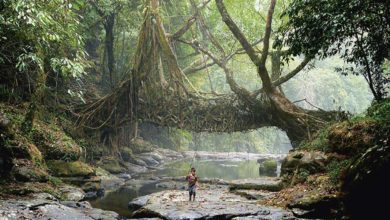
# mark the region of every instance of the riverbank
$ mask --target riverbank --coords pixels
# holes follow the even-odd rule
[[[59,180],[64,180],[55,185],[52,183],[36,183],[32,182],[20,183],[4,183],[1,193],[0,208],[0,216],[11,219],[24,218],[34,218],[38,216],[50,217],[64,219],[60,216],[53,215],[59,209],[64,209],[68,216],[76,216],[80,219],[94,219],[94,216],[104,216],[104,219],[116,219],[121,217],[117,213],[113,212],[105,212],[100,209],[93,208],[87,200],[97,198],[100,191],[108,194],[122,187],[138,190],[142,187],[148,184],[161,190],[169,190],[175,187],[182,189],[185,185],[183,177],[157,177],[154,173],[163,167],[163,165],[177,161],[182,161],[193,160],[193,152],[179,152],[163,149],[154,149],[153,151],[136,155],[139,163],[146,163],[154,158],[158,158],[158,163],[144,166],[135,164],[125,173],[112,174],[100,168],[96,168],[96,172],[94,177],[83,178],[79,177],[77,181],[84,180],[81,188],[68,186],[64,181],[69,181],[69,177],[59,178]],[[211,161],[215,160],[234,161],[246,161],[249,155],[241,153],[225,153],[200,152],[196,157],[199,160]],[[227,186],[228,182],[221,179],[210,178],[202,178],[203,184],[222,185]],[[272,155],[250,154],[250,159],[281,159],[282,155]],[[231,169],[226,164],[225,169]],[[225,166],[225,161],[221,164]],[[123,203],[126,207],[127,202]],[[5,188],[13,190],[4,190]]]

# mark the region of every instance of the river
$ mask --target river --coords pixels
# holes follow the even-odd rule
[[[259,172],[259,165],[256,160],[188,160],[184,161],[178,161],[164,165],[161,169],[136,176],[133,178],[147,180],[138,187],[122,187],[116,191],[108,192],[105,196],[91,202],[92,207],[115,211],[124,217],[130,217],[132,213],[128,210],[127,206],[130,201],[137,197],[165,190],[165,188],[158,185],[158,179],[166,177],[184,177],[189,171],[191,166],[195,167],[201,183],[202,178],[217,178],[227,180],[231,180],[251,178],[256,178],[262,176]],[[185,181],[176,187],[185,190]],[[278,163],[278,171],[276,175],[279,175],[280,165]]]

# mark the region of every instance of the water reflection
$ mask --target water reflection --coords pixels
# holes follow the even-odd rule
[[[232,180],[250,178],[256,178],[260,176],[259,169],[259,164],[255,161],[251,160],[245,161],[208,161],[203,160],[199,161],[180,161],[172,163],[168,165],[163,169],[156,172],[156,176],[185,176],[190,170],[191,166],[195,167],[197,171],[197,175],[201,178],[220,178],[226,180]]]

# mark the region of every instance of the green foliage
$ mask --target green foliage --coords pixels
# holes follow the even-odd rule
[[[359,113],[363,113],[370,105],[373,97],[367,84],[363,77],[354,75],[342,76],[333,69],[345,66],[344,61],[338,56],[334,56],[326,59],[314,62],[314,67],[303,71],[287,82],[282,85],[283,91],[290,100],[299,100],[306,99],[307,101],[296,102],[296,104],[306,109],[316,110],[316,107],[326,110],[343,110],[354,114]],[[289,66],[285,66],[283,72],[287,70],[291,71],[294,66],[298,65],[301,59],[297,57],[295,60],[289,62]]]
[[[4,74],[1,75],[1,81],[10,87],[14,86],[12,79],[18,81],[19,89],[28,88],[24,91],[29,91],[36,86],[34,83],[39,72],[46,74],[56,74],[64,79],[82,77],[85,73],[85,69],[88,65],[83,47],[84,43],[80,30],[79,17],[73,9],[71,4],[66,4],[61,0],[56,0],[44,2],[39,0],[6,0],[1,3],[0,14],[0,69]]]
[[[390,45],[390,31],[387,25],[390,22],[388,14],[390,13],[389,5],[386,1],[364,0],[331,0],[327,1],[309,0],[295,0],[287,9],[284,16],[288,18],[286,25],[281,28],[278,40],[276,42],[276,46],[289,46],[291,55],[300,55],[301,53],[311,56],[318,55],[322,58],[337,54],[341,54],[342,58],[347,62],[356,64],[356,67],[339,68],[338,70],[345,74],[350,73],[364,75],[369,84],[373,94],[377,100],[381,99],[385,96],[386,90],[386,84],[390,82],[390,76],[383,74],[382,66],[389,57],[388,49]]]
[[[48,176],[48,182],[55,186],[59,186],[63,183],[61,179],[56,177],[50,176]]]
[[[326,166],[326,170],[329,175],[330,179],[331,180],[333,184],[338,184],[340,180],[342,174],[351,164],[351,160],[340,160],[342,161],[337,160],[333,160]]]
[[[332,128],[332,126],[329,126],[317,132],[312,140],[308,140],[303,142],[302,143],[299,147],[301,149],[314,150],[318,150],[326,152],[329,146],[329,141],[328,137],[330,132]]]
[[[372,118],[381,122],[390,122],[390,98],[388,98],[380,102],[374,103],[367,111],[367,116],[371,117]]]
[[[296,176],[294,177],[296,178],[295,182],[297,183],[301,182],[305,182],[310,175],[310,172],[305,169],[299,169],[299,170]]]

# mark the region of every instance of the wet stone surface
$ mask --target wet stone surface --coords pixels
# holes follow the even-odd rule
[[[239,195],[229,192],[228,187],[224,186],[218,186],[204,185],[197,193],[197,197],[196,201],[188,202],[188,192],[181,190],[169,190],[156,193],[136,199],[129,203],[129,207],[133,209],[137,207],[142,207],[133,213],[133,217],[137,218],[148,217],[157,217],[167,219],[223,219],[244,216],[254,216],[261,219],[294,219],[292,213],[282,209],[258,205],[255,200],[249,200]]]
[[[19,200],[15,199],[4,200],[0,201],[0,219],[14,220],[15,219],[39,219],[46,220],[50,219],[65,220],[72,220],[76,219],[89,220],[105,219],[109,220],[114,219],[118,219],[118,214],[114,212],[97,209],[92,208],[88,202],[84,202],[66,201],[61,203],[49,194],[42,193],[33,195],[28,199]]]

